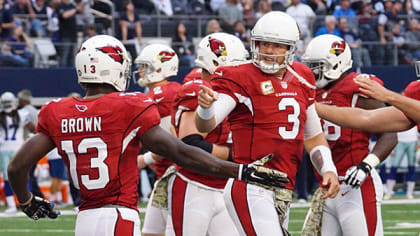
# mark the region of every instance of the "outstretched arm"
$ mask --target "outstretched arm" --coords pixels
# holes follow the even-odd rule
[[[198,148],[185,144],[178,139],[170,135],[158,126],[154,126],[144,133],[141,138],[142,144],[148,149],[154,153],[166,158],[187,169],[201,174],[215,176],[223,178],[236,178],[248,182],[256,182],[265,185],[275,187],[284,187],[283,183],[288,182],[287,175],[279,171],[265,168],[262,166],[272,158],[266,157],[250,164],[246,165],[230,162],[219,159],[204,151]]]
[[[403,112],[392,106],[371,110],[366,110],[358,108],[340,107],[331,106],[323,104],[316,103],[316,107],[318,114],[321,118],[347,128],[356,129],[374,133],[403,131],[408,130],[415,125],[405,116]]]
[[[403,112],[409,117],[414,120],[420,122],[420,101],[413,99],[392,91],[385,88],[375,81],[367,78],[360,77],[355,78],[355,82],[360,86],[360,90],[370,96],[380,101],[388,103],[397,108]]]

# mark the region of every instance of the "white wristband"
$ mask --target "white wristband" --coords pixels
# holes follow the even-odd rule
[[[238,176],[238,180],[242,180],[242,174],[243,168],[243,164],[241,164],[239,165]]]
[[[318,145],[311,150],[310,155],[311,160],[314,166],[317,170],[320,175],[324,175],[325,173],[330,171],[336,174],[337,176],[337,171],[332,159],[331,150],[326,146],[322,145]]]
[[[215,113],[214,110],[215,110],[213,104],[208,108],[203,108],[200,106],[198,106],[197,110],[197,114],[201,119],[205,120],[209,120],[213,118]]]
[[[144,159],[144,163],[147,165],[149,165],[155,162],[155,161],[152,156],[152,154],[149,150],[149,152],[147,152],[143,155]]]
[[[373,153],[369,153],[364,159],[363,162],[367,163],[372,169],[380,163],[380,159],[374,154]]]

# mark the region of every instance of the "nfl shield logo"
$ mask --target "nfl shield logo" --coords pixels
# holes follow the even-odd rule
[[[282,80],[281,85],[283,89],[287,89],[288,85],[287,82],[283,81]]]

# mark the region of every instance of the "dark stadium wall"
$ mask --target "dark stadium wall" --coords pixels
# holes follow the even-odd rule
[[[8,90],[14,92],[15,94],[22,89],[30,89],[34,97],[61,97],[65,96],[71,92],[77,92],[84,95],[84,91],[77,85],[77,76],[75,70],[71,68],[43,69],[9,68],[0,68],[0,93]],[[377,67],[362,68],[362,73],[374,74],[384,81],[386,87],[398,92],[402,91],[408,84],[410,82],[417,79],[414,67],[412,66],[400,66],[396,67],[390,66],[375,66]],[[187,67],[180,67],[179,70],[178,76],[172,78],[169,80],[182,82],[183,78],[191,69]],[[144,91],[139,86],[135,85],[131,79],[130,84],[129,91]]]

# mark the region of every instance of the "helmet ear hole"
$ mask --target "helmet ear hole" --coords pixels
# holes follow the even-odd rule
[[[162,70],[162,68],[160,68],[155,71],[158,73],[160,73]]]
[[[217,61],[213,60],[213,63],[216,68],[217,66],[218,68],[219,64]]]

